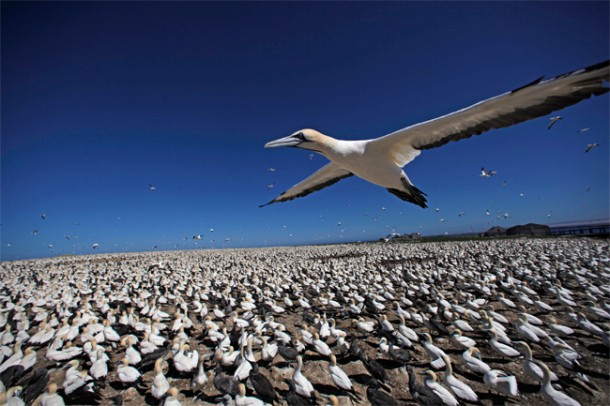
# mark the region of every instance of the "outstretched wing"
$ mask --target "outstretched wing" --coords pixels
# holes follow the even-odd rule
[[[319,190],[332,185],[345,178],[353,175],[352,173],[334,162],[330,162],[304,180],[289,189],[274,199],[267,203],[258,207],[263,207],[278,202],[282,202],[305,196]]]
[[[610,89],[603,84],[610,79],[609,60],[601,63],[545,80],[541,77],[533,82],[507,93],[482,101],[471,106],[444,116],[408,127],[371,141],[367,147],[385,153],[401,168],[417,156],[415,151],[433,148],[455,141],[477,135],[492,129],[506,127],[539,117],[575,104],[592,96],[606,94]]]

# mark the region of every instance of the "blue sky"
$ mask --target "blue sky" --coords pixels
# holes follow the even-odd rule
[[[305,244],[376,239],[392,231],[430,235],[476,231],[531,222],[546,223],[609,218],[609,189],[608,96],[597,97],[560,112],[564,118],[549,131],[545,117],[424,152],[404,169],[414,184],[428,195],[428,210],[404,202],[382,189],[354,177],[302,199],[258,208],[323,165],[327,159],[294,149],[263,149],[264,143],[309,126],[339,139],[372,139],[412,124],[436,117],[515,88],[543,75],[549,77],[609,59],[609,2],[457,2],[319,3],[1,2],[1,258],[5,260],[82,253],[202,248]],[[481,166],[498,171],[494,178],[479,177]],[[585,146],[597,142],[601,146],[585,154]]]

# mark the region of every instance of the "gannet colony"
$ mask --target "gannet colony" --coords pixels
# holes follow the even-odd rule
[[[65,404],[188,405],[192,404],[281,405],[409,405],[508,404],[609,405],[610,255],[608,239],[522,239],[434,243],[372,244],[141,253],[69,257],[1,263],[0,280],[0,404],[60,405]]]

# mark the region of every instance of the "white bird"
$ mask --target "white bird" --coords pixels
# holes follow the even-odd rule
[[[164,399],[163,406],[180,406],[183,404],[178,400],[178,396],[179,392],[177,388],[173,387],[172,387],[168,390],[167,394],[169,395]]]
[[[476,341],[468,337],[462,335],[461,331],[457,328],[451,335],[453,341],[462,347],[466,348],[470,348],[475,346],[476,345]]]
[[[493,329],[487,330],[491,335],[489,342],[493,350],[502,355],[508,357],[516,357],[520,355],[518,351],[512,347],[506,344],[502,343],[497,340],[498,337],[496,331]]]
[[[522,341],[518,341],[514,343],[521,345],[524,349],[524,357],[525,355],[524,364],[524,371],[533,379],[542,382],[544,378],[543,370],[539,366],[539,361],[535,360],[533,357],[531,349],[527,343]],[[556,381],[559,379],[555,373],[551,372],[551,380]]]
[[[551,381],[552,377],[551,372],[546,364],[540,361],[536,361],[540,367],[543,373],[543,382],[541,387],[540,392],[546,399],[550,403],[554,405],[563,406],[580,406],[580,403],[563,392],[557,390],[552,386]]]
[[[163,372],[162,366],[163,358],[160,358],[155,361],[154,369],[156,374],[154,378],[153,383],[151,387],[151,393],[154,398],[158,399],[162,399],[170,388],[169,382],[165,376]]]
[[[313,386],[309,380],[302,374],[302,358],[299,354],[297,357],[297,366],[293,374],[292,379],[295,385],[295,392],[305,397],[310,398],[314,394],[314,390]]]
[[[554,116],[550,118],[549,119],[549,123],[547,129],[549,129],[550,130],[553,125],[558,121],[564,118],[560,116]]]
[[[513,396],[517,396],[519,395],[516,377],[515,376],[506,374],[505,372],[500,370],[493,369],[487,372],[486,372],[483,379],[486,384],[493,389],[503,394]]]
[[[208,380],[207,375],[206,375],[203,363],[204,363],[204,356],[202,353],[199,358],[199,361],[197,371],[191,382],[191,387],[194,388],[201,388]]]
[[[458,406],[459,403],[455,397],[444,387],[437,381],[437,377],[435,373],[430,370],[426,370],[425,373],[427,375],[425,381],[425,385],[435,394],[442,400],[444,405],[449,406]]]
[[[134,382],[138,380],[141,375],[139,371],[135,368],[129,365],[129,361],[127,358],[123,358],[121,364],[117,369],[117,374],[120,380],[125,384],[129,384]]]
[[[422,150],[441,146],[449,142],[471,137],[493,129],[507,127],[551,113],[596,95],[604,94],[610,89],[603,84],[610,77],[609,60],[546,80],[538,79],[524,86],[441,117],[407,127],[376,139],[348,141],[333,138],[311,129],[298,130],[289,136],[266,143],[264,148],[283,147],[295,147],[319,153],[331,161],[312,175],[264,205],[286,201],[305,196],[354,175],[386,189],[401,199],[427,208],[425,194],[413,185],[402,168],[418,156]]]
[[[193,371],[197,366],[199,358],[199,354],[197,350],[195,350],[188,352],[189,344],[182,344],[178,352],[173,357],[174,361],[174,365],[177,371],[181,373],[187,373]]]
[[[106,359],[104,351],[101,347],[97,349],[96,359],[93,363],[89,371],[92,377],[97,380],[101,379],[107,376],[108,368],[106,363]]]
[[[47,391],[41,395],[40,400],[40,404],[43,406],[64,406],[64,401],[62,397],[57,393],[57,384],[53,383],[50,383],[47,388]]]
[[[484,374],[491,370],[491,367],[480,359],[480,351],[475,347],[469,347],[462,355],[462,357],[465,362],[465,366],[471,371],[476,372],[474,373]]]
[[[325,342],[321,340],[317,332],[313,333],[312,347],[313,346],[315,351],[321,355],[326,356],[331,356],[332,352],[329,347]]]
[[[337,367],[336,357],[333,353],[330,356],[330,362],[328,365],[329,372],[333,381],[337,387],[349,391],[353,390],[351,381],[346,373],[338,366]]]
[[[480,176],[483,177],[490,177],[496,175],[497,172],[492,170],[487,171],[484,167],[482,167]]]
[[[438,369],[442,368],[445,364],[442,357],[447,355],[442,349],[434,345],[432,338],[429,333],[423,333],[422,335],[425,339],[422,344],[426,352],[427,352],[431,359],[430,363],[433,368]]]
[[[590,143],[592,144],[587,144],[585,151],[585,153],[587,153],[594,148],[599,147],[599,144],[597,143]]]
[[[444,379],[445,383],[449,386],[450,390],[458,397],[465,400],[473,402],[477,402],[478,398],[477,394],[473,391],[471,387],[466,384],[453,375],[453,371],[451,363],[451,359],[447,356],[443,356],[443,359],[446,365],[446,368],[444,374]]]
[[[239,393],[235,395],[235,400],[234,404],[237,406],[264,406],[265,402],[260,399],[256,398],[257,397],[246,396],[246,389],[244,383],[239,383],[238,387],[239,389]]]
[[[573,335],[576,332],[570,327],[560,324],[557,323],[555,318],[552,316],[548,316],[549,323],[548,324],[549,329],[555,334],[559,336]]]

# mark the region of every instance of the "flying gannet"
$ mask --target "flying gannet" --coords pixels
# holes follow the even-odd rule
[[[264,148],[285,147],[295,147],[320,153],[331,161],[313,174],[261,207],[274,203],[287,201],[304,196],[334,184],[342,179],[355,175],[374,184],[385,188],[399,198],[425,208],[427,201],[424,193],[413,185],[402,168],[418,156],[422,150],[441,146],[449,142],[464,139],[494,129],[507,127],[557,111],[591,97],[607,93],[610,89],[603,84],[610,79],[609,60],[546,80],[541,77],[524,86],[446,115],[404,128],[377,139],[361,140],[341,140],[330,137],[312,129],[300,130],[289,136],[266,143]]]

